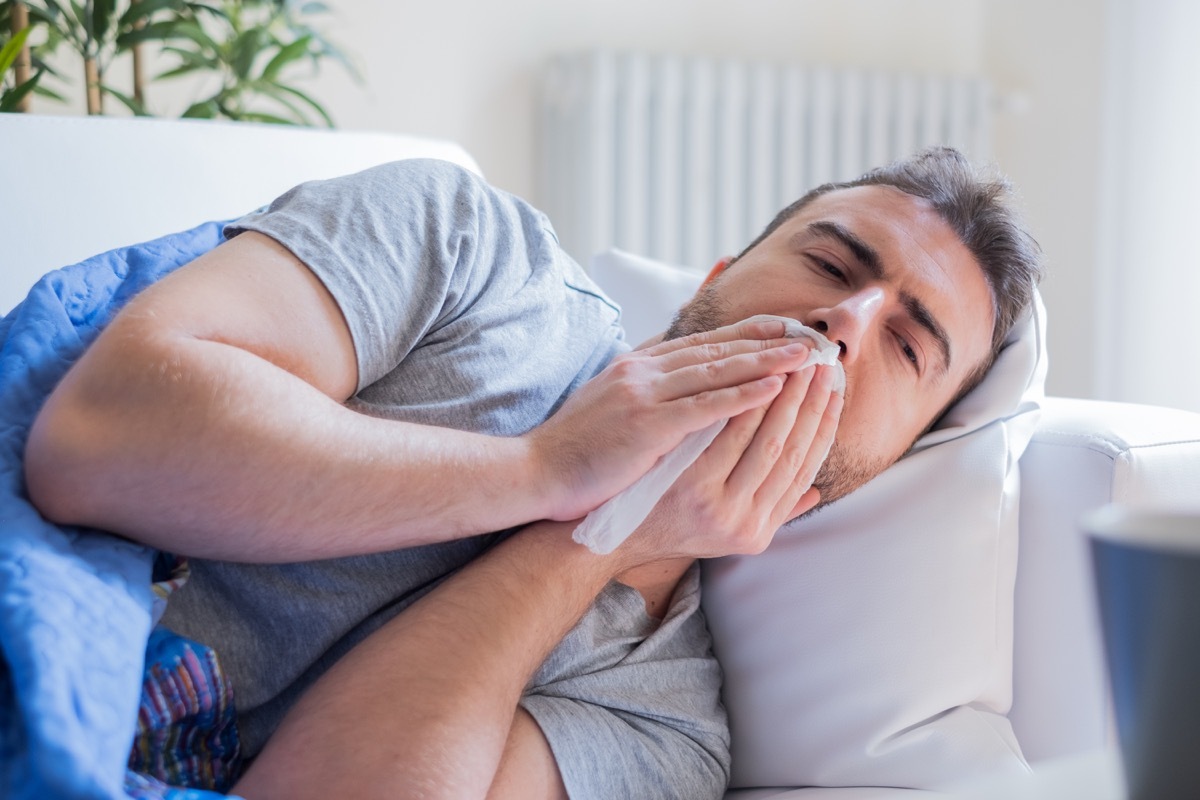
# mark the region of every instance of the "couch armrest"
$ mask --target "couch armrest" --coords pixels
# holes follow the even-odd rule
[[[1144,506],[1200,507],[1200,494],[1195,490],[1200,483],[1200,414],[1182,410],[1137,404],[1049,397],[1033,441],[1044,448],[1078,448],[1112,460],[1110,502]]]
[[[1021,461],[1020,550],[1015,598],[1014,701],[1010,717],[1026,755],[1031,762],[1102,747],[1114,737],[1094,595],[1089,551],[1080,527],[1081,516],[1109,502],[1156,507],[1200,507],[1200,413],[1142,405],[1048,397],[1037,431]]]

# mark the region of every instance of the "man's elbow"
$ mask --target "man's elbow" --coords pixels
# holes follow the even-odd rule
[[[151,425],[147,375],[155,374],[155,358],[164,358],[157,338],[137,329],[121,334],[119,319],[96,341],[53,390],[32,424],[24,455],[25,486],[30,501],[47,520],[57,523],[104,527],[106,503],[128,462],[128,441],[138,436],[138,430]]]
[[[92,493],[92,481],[89,477],[94,471],[94,428],[101,424],[96,420],[89,421],[89,410],[76,398],[56,390],[35,419],[25,448],[24,473],[26,490],[30,501],[46,520],[60,524],[89,524],[89,498]]]

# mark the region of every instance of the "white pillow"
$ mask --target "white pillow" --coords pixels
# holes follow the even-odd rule
[[[730,716],[733,746],[732,787],[885,786],[929,789],[983,773],[1028,770],[1005,714],[1011,704],[1013,590],[1015,582],[1019,483],[1016,465],[1033,431],[1043,395],[1045,373],[1044,312],[1039,298],[1028,316],[1017,325],[991,373],[901,460],[865,486],[807,519],[783,527],[765,554],[705,562],[703,603],[725,675],[723,698]],[[665,326],[686,296],[681,286],[699,286],[700,274],[613,250],[593,258],[590,272],[602,288],[626,310],[623,320],[634,342]]]

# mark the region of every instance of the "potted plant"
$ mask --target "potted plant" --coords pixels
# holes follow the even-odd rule
[[[312,17],[329,11],[323,3],[291,0],[223,0],[213,7],[196,4],[174,28],[175,39],[163,48],[179,58],[180,64],[157,77],[163,79],[199,72],[220,75],[220,85],[211,95],[194,103],[184,112],[183,117],[238,119],[282,123],[312,124],[317,119],[332,128],[334,122],[320,103],[294,85],[289,72],[292,67],[308,61],[315,69],[324,58],[333,58],[357,76],[347,57],[312,24]]]
[[[13,14],[27,11],[30,22],[45,28],[48,44],[64,44],[81,59],[88,114],[103,114],[105,98],[112,97],[138,115],[149,115],[145,84],[192,74],[208,75],[216,88],[187,107],[182,116],[332,126],[332,118],[320,103],[295,85],[297,65],[308,62],[315,69],[324,59],[334,58],[358,77],[347,57],[320,32],[313,19],[330,10],[321,2],[289,0],[26,0],[5,0],[0,4],[18,27]],[[132,93],[115,88],[110,79],[115,61],[128,54],[132,67]],[[154,42],[168,62],[167,68],[147,80],[143,47]],[[19,53],[29,34],[27,26],[15,48]],[[15,81],[23,86],[29,79],[18,74]],[[36,81],[24,93],[36,90]]]
[[[30,97],[35,94],[63,102],[62,96],[42,84],[42,79],[46,74],[57,75],[42,58],[46,53],[53,50],[56,44],[53,34],[46,36],[45,41],[36,47],[31,47],[29,39],[36,26],[31,25],[27,6],[18,0],[6,0],[0,3],[0,112],[28,111]]]

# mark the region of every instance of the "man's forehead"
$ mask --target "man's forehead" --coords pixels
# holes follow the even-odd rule
[[[902,272],[915,271],[917,275],[951,290],[959,278],[982,277],[982,269],[973,255],[930,201],[889,186],[871,185],[835,190],[815,198],[779,230],[786,239],[838,239],[859,257],[868,249],[877,257],[883,271]],[[840,231],[846,234],[840,237],[832,235]]]
[[[820,222],[833,223],[873,250],[878,256],[885,270],[915,271],[916,275],[952,293],[960,282],[986,282],[979,262],[930,201],[904,192],[891,186],[869,185],[834,190],[816,198],[795,216],[787,233],[790,238],[805,233],[814,238],[827,237],[830,227]]]
[[[895,187],[884,185],[866,185],[836,189],[814,198],[797,214],[796,219],[811,219],[832,214],[850,214],[855,216],[876,217],[942,228],[947,232],[953,233],[932,202],[924,198],[909,194]]]

